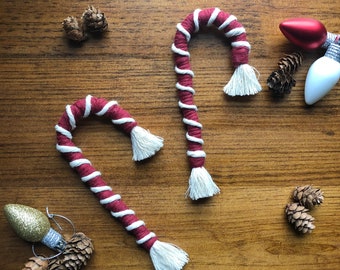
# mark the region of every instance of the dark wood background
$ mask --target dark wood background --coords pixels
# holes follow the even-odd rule
[[[10,203],[24,204],[43,211],[48,205],[50,212],[66,216],[74,222],[78,231],[84,232],[93,240],[95,251],[86,269],[96,270],[109,269],[154,269],[149,256],[108,212],[102,206],[55,149],[55,125],[67,105],[90,94],[110,100],[116,100],[145,128],[165,139],[164,148],[152,159],[139,163],[132,162],[130,139],[106,121],[93,118],[82,122],[75,132],[75,142],[112,187],[162,241],[174,243],[188,252],[191,260],[185,269],[338,269],[340,265],[340,175],[339,162],[340,156],[339,83],[321,102],[309,107],[304,104],[304,81],[309,67],[325,51],[303,52],[305,61],[295,76],[297,83],[291,94],[280,100],[273,99],[266,85],[266,79],[277,66],[279,58],[298,49],[287,41],[278,29],[281,20],[292,17],[311,17],[322,21],[330,33],[339,31],[339,1],[328,0],[312,1],[172,1],[164,0],[122,1],[13,1],[1,0],[0,5],[0,193],[0,206]],[[203,127],[204,149],[207,154],[206,167],[221,189],[221,194],[208,200],[193,202],[185,198],[190,170],[186,154],[185,128],[181,121],[181,113],[177,106],[176,78],[171,47],[177,24],[197,8],[207,8],[214,6],[236,16],[246,29],[251,47],[250,63],[261,73],[260,82],[264,90],[254,97],[227,98],[221,90],[232,74],[229,43],[213,30],[198,34],[190,42],[191,63],[195,74],[194,82],[196,91],[195,100]],[[324,204],[313,211],[316,228],[312,234],[299,237],[287,223],[284,210],[295,187],[309,184],[321,188],[325,195]],[[61,23],[68,15],[81,16],[89,3],[105,12],[109,22],[109,31],[102,37],[91,37],[77,47],[65,38]],[[2,213],[0,219],[0,267],[6,270],[21,269],[31,254],[31,244],[17,237]]]

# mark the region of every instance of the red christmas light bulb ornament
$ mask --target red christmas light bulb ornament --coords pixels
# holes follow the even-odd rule
[[[284,20],[280,23],[279,27],[284,36],[290,41],[294,44],[306,50],[313,50],[319,48],[324,45],[327,39],[327,31],[324,25],[319,21],[314,19],[308,18],[293,18]]]

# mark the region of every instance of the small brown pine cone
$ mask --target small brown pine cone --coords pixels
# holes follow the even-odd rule
[[[89,6],[87,10],[83,13],[82,18],[86,27],[89,32],[105,32],[108,28],[108,23],[104,13],[92,6]]]
[[[57,258],[51,259],[49,263],[49,270],[78,270],[87,264],[87,260],[89,260],[93,251],[93,245],[91,239],[84,234],[79,232],[72,236],[70,240],[67,242],[66,247],[62,255]]]
[[[290,54],[286,55],[280,59],[278,63],[279,69],[271,73],[267,80],[267,84],[270,90],[273,92],[274,96],[282,96],[291,92],[292,87],[294,87],[296,83],[295,79],[293,77],[293,73],[295,73],[298,68],[302,63],[302,53],[297,52]]]
[[[315,189],[311,186],[309,185],[305,185],[307,186],[301,186],[297,187],[294,191],[293,196],[294,201],[298,202],[302,205],[309,209],[312,209],[315,205],[319,205],[323,202],[324,198],[323,193],[320,189]]]
[[[288,220],[288,222],[292,224],[297,231],[301,233],[311,233],[315,226],[313,223],[314,222],[314,218],[309,214],[308,213],[309,210],[303,206],[298,204],[299,203],[292,203],[287,205],[285,210]]]
[[[63,20],[63,28],[66,34],[67,38],[68,38],[71,40],[77,41],[79,42],[84,40],[88,37],[87,36],[84,30],[83,24],[82,22],[78,23],[77,19],[75,17],[71,16],[70,16]]]
[[[303,59],[302,54],[298,52],[294,52],[294,53],[286,55],[279,60],[278,64],[280,69],[285,71],[287,73],[292,74],[296,72],[299,66],[301,66]]]
[[[42,260],[41,258],[35,257],[31,257],[25,265],[25,267],[21,270],[47,270],[48,268],[48,261],[46,260]]]
[[[295,86],[296,81],[294,79],[291,74],[287,73],[282,70],[278,70],[271,73],[267,80],[267,83],[268,87],[272,92],[274,96],[283,96],[284,94],[288,94],[290,93],[293,86]]]

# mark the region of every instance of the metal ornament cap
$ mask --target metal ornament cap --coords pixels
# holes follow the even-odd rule
[[[19,204],[7,204],[4,208],[6,218],[16,233],[23,239],[30,242],[40,242],[49,231],[50,229],[50,224],[48,218],[40,211],[31,207]]]
[[[327,38],[327,31],[324,25],[320,21],[310,18],[291,18],[283,21],[279,24],[279,28],[283,34],[289,41],[305,50],[313,50],[321,47],[325,42]]]

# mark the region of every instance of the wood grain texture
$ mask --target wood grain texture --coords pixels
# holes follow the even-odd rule
[[[340,139],[339,84],[323,99],[312,107],[306,107],[303,98],[304,79],[311,63],[323,55],[323,51],[304,53],[304,62],[295,76],[297,83],[291,94],[278,101],[272,98],[266,86],[266,79],[276,67],[280,56],[298,50],[286,40],[278,29],[278,24],[284,19],[291,17],[312,17],[321,20],[331,32],[337,32],[339,25],[339,2],[330,0],[310,1],[193,1],[145,0],[94,1],[90,3],[104,11],[109,21],[109,31],[102,38],[92,37],[78,46],[66,41],[60,22],[69,15],[80,16],[89,3],[85,1],[4,1],[0,2],[0,175],[0,208],[9,202],[28,205],[43,211],[47,205],[51,212],[61,214],[73,220],[77,228],[93,239],[95,251],[86,270],[123,269],[135,270],[154,269],[149,256],[108,212],[100,206],[96,199],[55,149],[55,125],[67,105],[89,94],[118,101],[142,126],[165,139],[165,146],[156,156],[146,162],[136,163],[132,161],[130,139],[103,119],[93,118],[83,121],[75,132],[75,142],[112,187],[161,240],[174,243],[189,252],[190,262],[184,269],[340,269],[340,190],[339,179]],[[197,203],[184,198],[189,174],[189,166],[186,155],[185,131],[177,105],[176,80],[170,48],[176,29],[176,24],[196,8],[206,8],[212,5],[236,16],[246,29],[252,48],[250,62],[261,74],[260,81],[264,91],[254,97],[238,98],[227,98],[221,90],[231,76],[230,45],[215,31],[206,31],[195,36],[190,43],[191,63],[195,75],[194,82],[196,91],[195,100],[203,127],[204,149],[207,154],[206,167],[221,189],[221,195]],[[316,228],[312,234],[301,237],[297,235],[287,223],[283,212],[295,186],[309,184],[324,190],[325,203],[313,211]],[[31,254],[31,245],[17,237],[1,213],[0,218],[0,268],[7,270],[21,269]]]

